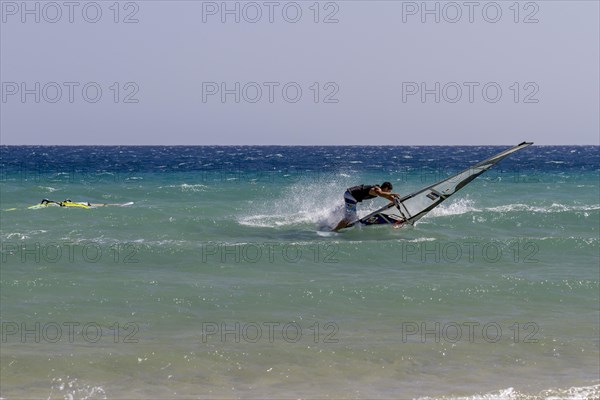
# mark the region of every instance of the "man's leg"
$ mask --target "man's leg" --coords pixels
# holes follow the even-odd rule
[[[353,197],[347,192],[346,192],[344,196],[345,206],[345,216],[338,224],[333,230],[336,231],[344,228],[351,222],[357,218],[356,207],[357,204]]]
[[[333,230],[333,231],[337,231],[346,227],[349,222],[344,219],[342,219],[338,224]]]

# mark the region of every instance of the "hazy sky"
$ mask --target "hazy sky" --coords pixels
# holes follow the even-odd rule
[[[0,122],[1,144],[309,144],[330,145],[369,144],[412,145],[515,144],[525,139],[540,144],[600,144],[599,105],[599,1],[412,2],[408,1],[277,1],[240,2],[164,1],[60,1],[1,1],[0,76],[2,87]]]

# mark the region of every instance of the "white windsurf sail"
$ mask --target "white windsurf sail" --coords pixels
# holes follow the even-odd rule
[[[457,174],[402,197],[362,218],[356,220],[349,224],[348,227],[358,224],[370,225],[379,224],[413,224],[453,194],[477,177],[489,169],[501,160],[513,153],[531,145],[533,142],[523,142],[518,145],[508,149],[469,168]]]

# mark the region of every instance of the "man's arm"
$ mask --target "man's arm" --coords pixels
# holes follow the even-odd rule
[[[395,197],[399,197],[399,194],[392,193],[390,192],[386,192],[382,191],[380,187],[374,187],[374,188],[370,190],[370,194],[385,198],[393,202]]]

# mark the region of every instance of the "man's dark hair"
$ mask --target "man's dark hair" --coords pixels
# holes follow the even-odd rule
[[[382,189],[386,189],[386,188],[390,190],[394,189],[393,188],[392,184],[390,182],[386,181],[387,182],[383,182],[383,184],[381,186]]]

